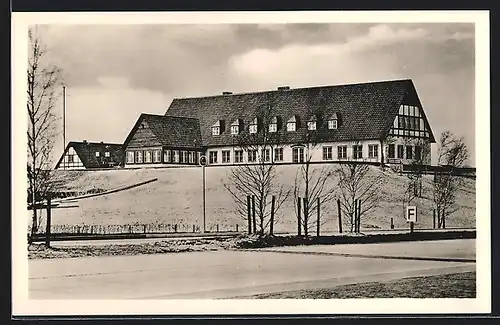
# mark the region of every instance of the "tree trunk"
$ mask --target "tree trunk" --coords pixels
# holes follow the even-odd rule
[[[260,216],[259,214],[260,224],[260,234],[263,235],[264,233],[264,213],[263,204],[264,196],[261,192],[261,198],[259,204],[259,210]]]
[[[256,233],[256,219],[255,202],[255,196],[252,196],[252,217],[253,229],[253,233]]]
[[[341,206],[340,199],[337,200],[338,214],[339,228],[339,232],[341,235],[342,231],[342,221],[341,210]]]
[[[47,201],[47,213],[46,222],[45,241],[45,245],[48,249],[50,247],[51,227],[51,198],[52,197],[48,196]]]
[[[272,198],[271,207],[270,226],[270,235],[273,235],[274,226],[275,208],[275,197],[273,194]]]
[[[247,210],[248,228],[248,234],[252,234],[252,227],[251,210],[251,198],[248,194],[247,197]]]
[[[317,201],[317,217],[316,230],[316,234],[318,238],[320,235],[320,199],[318,196]]]

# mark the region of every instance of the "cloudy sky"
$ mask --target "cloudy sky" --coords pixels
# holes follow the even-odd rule
[[[50,59],[62,69],[67,87],[67,140],[122,142],[141,113],[164,114],[173,97],[212,95],[225,91],[244,92],[274,89],[278,86],[304,87],[408,78],[413,80],[436,137],[445,130],[450,130],[465,138],[471,154],[470,164],[475,166],[474,143],[474,24],[429,24],[252,24],[230,25],[225,24],[195,25],[47,25],[39,27],[41,37],[50,50]],[[57,147],[62,148],[62,137]]]

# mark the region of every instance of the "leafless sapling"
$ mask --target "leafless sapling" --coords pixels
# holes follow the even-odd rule
[[[433,200],[437,212],[438,228],[444,227],[446,218],[450,215],[458,210],[456,203],[456,196],[457,192],[463,183],[462,177],[454,174],[454,169],[465,166],[469,157],[468,150],[463,138],[459,138],[449,131],[445,131],[441,135],[438,145],[438,153],[437,164],[444,169],[436,173],[433,182]]]
[[[379,200],[379,190],[381,179],[374,173],[370,173],[371,169],[369,165],[361,162],[347,161],[339,164],[337,169],[338,181],[338,186],[340,193],[341,212],[345,217],[344,219],[349,228],[353,233],[355,224],[354,216],[357,200],[361,201],[361,209],[358,213],[360,220],[367,216],[369,212],[373,210],[377,205]]]
[[[222,181],[224,187],[230,194],[235,204],[237,214],[246,220],[246,195],[255,197],[257,228],[253,232],[262,236],[270,230],[272,197],[275,196],[274,213],[274,224],[279,220],[277,213],[292,191],[279,183],[274,149],[280,148],[280,132],[270,132],[269,125],[275,117],[275,111],[272,99],[269,99],[259,107],[257,115],[251,124],[241,130],[238,135],[234,137],[236,150],[241,154],[245,153],[247,157],[246,161],[235,162],[235,166],[230,167],[227,174],[227,180]],[[256,128],[250,131],[251,126]]]
[[[50,62],[46,46],[43,44],[37,27],[31,27],[28,31],[28,38],[29,46],[27,76],[27,97],[28,127],[27,131],[28,141],[28,164],[27,168],[28,176],[28,208],[32,208],[31,236],[37,232],[39,225],[36,203],[42,201],[51,187],[52,163],[51,155],[54,145],[54,141],[57,134],[56,125],[57,118],[55,112],[55,108],[59,95],[58,91],[62,77],[61,70]]]

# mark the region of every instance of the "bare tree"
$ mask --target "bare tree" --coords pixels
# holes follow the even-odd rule
[[[445,223],[446,217],[458,210],[456,203],[456,193],[462,185],[463,180],[460,176],[454,175],[454,169],[458,167],[464,167],[468,159],[468,150],[463,138],[457,138],[451,131],[446,131],[441,134],[439,143],[437,164],[445,169],[435,174],[433,185],[433,197],[438,219],[438,227],[444,227]]]
[[[61,70],[49,62],[46,47],[42,42],[36,27],[29,29],[28,34],[29,46],[27,76],[27,96],[28,128],[27,132],[28,140],[28,197],[29,207],[33,211],[32,215],[31,234],[36,234],[39,223],[37,212],[36,203],[44,199],[50,188],[50,183],[52,164],[51,153],[54,146],[54,141],[57,134],[55,108],[59,96],[57,90],[61,83]]]
[[[312,161],[314,153],[319,152],[321,145],[327,137],[324,127],[324,114],[326,103],[326,99],[321,96],[319,96],[317,105],[314,105],[315,110],[309,110],[307,116],[305,136],[301,145],[304,150],[304,158],[300,166],[297,171],[294,188],[294,210],[300,226],[304,231],[304,235],[307,236],[310,230],[317,225],[317,219],[313,218],[318,208],[318,199],[321,208],[326,212],[328,209],[328,204],[335,199],[335,193],[334,183],[330,181],[335,174],[335,169],[332,164],[325,163],[313,165]],[[297,204],[299,198],[303,199],[303,204],[299,215]],[[320,225],[324,224],[332,218],[320,218]],[[334,151],[330,151],[328,154],[332,155]],[[333,157],[325,157],[323,158],[333,159]]]
[[[359,162],[342,162],[337,170],[338,178],[338,186],[340,191],[341,213],[349,217],[345,220],[350,228],[350,232],[354,232],[355,224],[354,216],[355,210],[355,202],[360,199],[361,205],[361,209],[359,212],[360,219],[367,216],[369,212],[373,210],[377,206],[379,199],[379,194],[380,178],[375,175],[370,175],[370,166],[367,164]]]
[[[230,168],[227,175],[227,181],[222,181],[224,187],[231,195],[236,205],[236,212],[243,219],[247,220],[246,199],[247,195],[255,197],[256,213],[258,232],[255,228],[253,231],[263,235],[269,230],[271,219],[271,198],[274,194],[276,198],[275,205],[275,215],[274,224],[279,220],[277,213],[292,191],[277,182],[278,175],[276,165],[274,149],[280,148],[280,132],[269,132],[269,125],[274,117],[274,105],[270,97],[265,104],[261,106],[254,121],[258,132],[251,132],[247,127],[234,138],[238,149],[246,153],[248,157],[252,157],[251,161],[244,163],[239,163],[235,166]]]

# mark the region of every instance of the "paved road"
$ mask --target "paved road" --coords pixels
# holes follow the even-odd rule
[[[30,260],[29,265],[29,293],[31,299],[151,299],[174,298],[229,298],[261,293],[311,288],[332,287],[336,285],[361,282],[389,280],[412,276],[452,273],[476,270],[474,262],[456,262],[429,260],[393,259],[389,257],[414,256],[426,257],[431,251],[433,257],[475,257],[475,239],[465,240],[403,243],[330,246],[327,252],[325,246],[316,246],[318,252],[331,253],[340,252],[358,254],[361,250],[366,257],[353,257],[311,254],[313,246],[297,248],[295,254],[265,251],[226,251],[152,255],[82,258],[47,260]],[[381,254],[386,258],[376,258]]]

